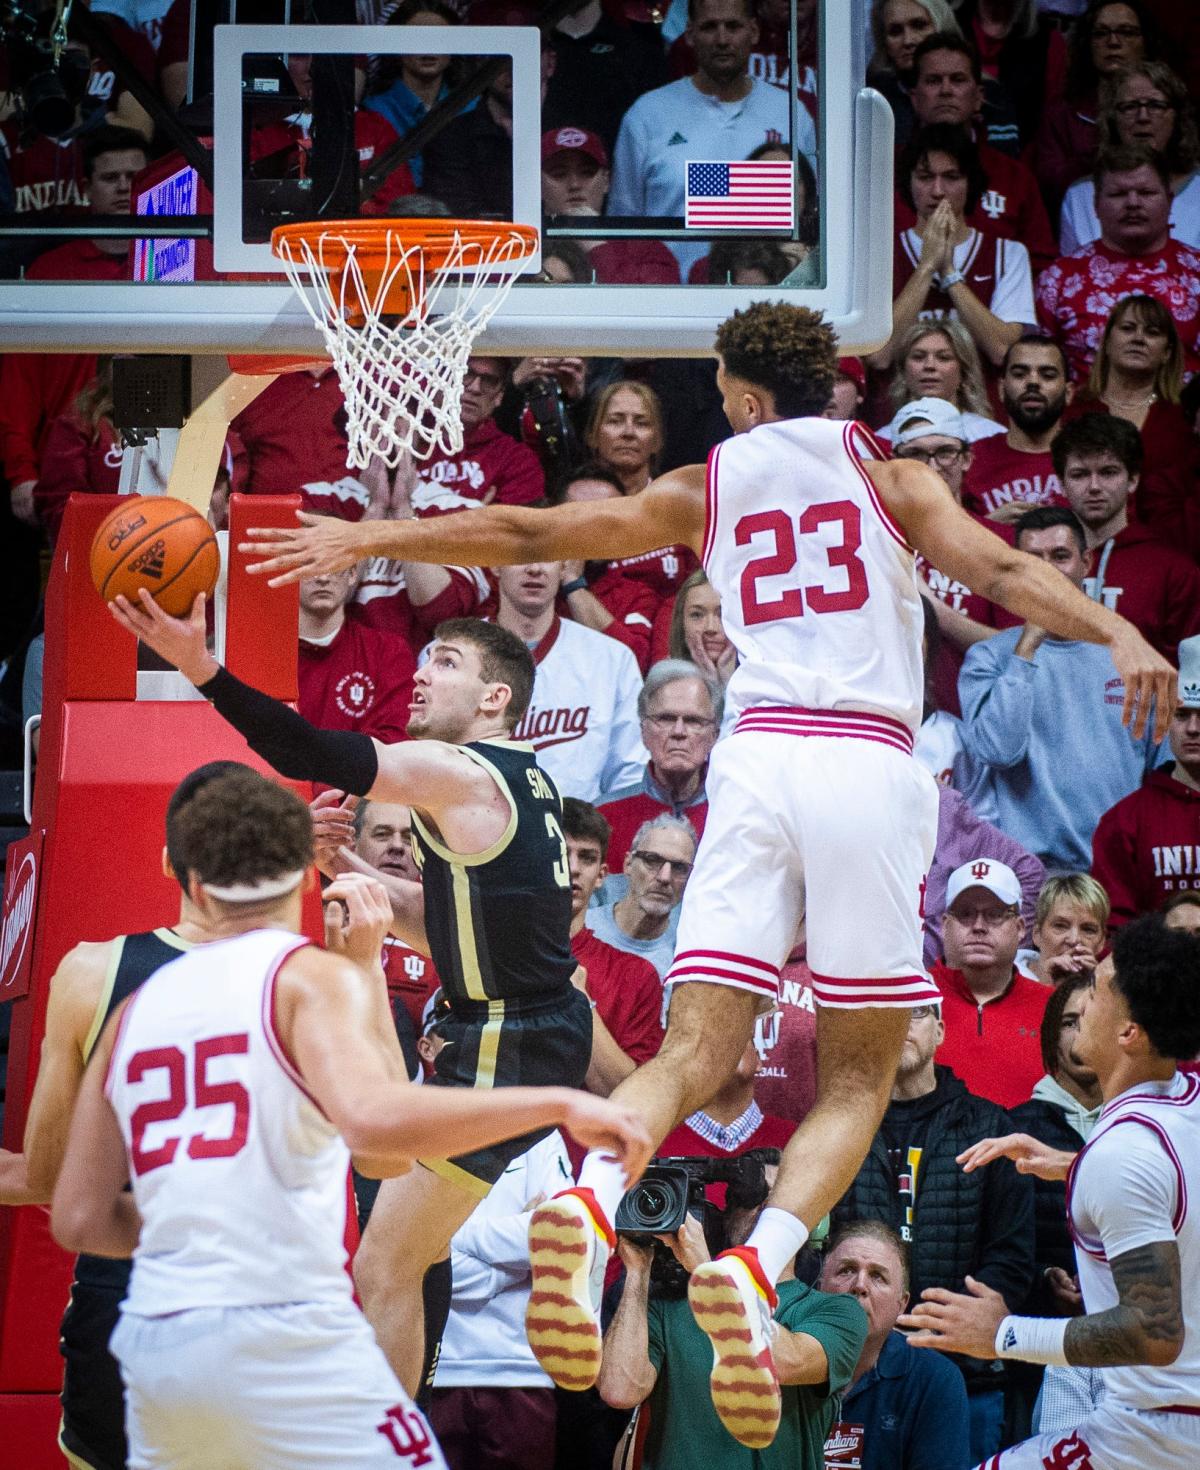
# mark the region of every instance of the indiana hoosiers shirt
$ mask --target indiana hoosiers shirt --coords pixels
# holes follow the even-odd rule
[[[425,1006],[441,983],[432,959],[415,950],[404,941],[393,935],[385,935],[380,957],[392,1006],[402,1005],[408,1013],[417,1036],[421,1034]]]
[[[648,757],[641,738],[636,702],[643,679],[630,649],[601,633],[556,617],[548,632],[532,651],[537,670],[531,702],[514,731],[513,739],[531,742],[540,763],[564,793],[593,803],[603,790],[636,782]]]
[[[464,510],[487,504],[528,504],[541,499],[544,493],[544,474],[535,452],[503,432],[490,418],[484,420],[465,436],[462,449],[453,454],[439,451],[419,466],[420,480],[412,496],[413,507],[418,517]]]
[[[292,933],[261,930],[199,947],[160,969],[143,984],[122,1015],[105,1084],[129,1157],[133,1195],[142,1222],[125,1310],[152,1318],[190,1309],[323,1301],[349,1304],[351,1293],[344,1241],[349,1149],[310,1096],[275,1031],[274,1000],[278,969],[306,940]]]
[[[1142,913],[1158,910],[1166,899],[1184,890],[1200,890],[1200,794],[1173,777],[1170,766],[1151,772],[1142,787],[1115,804],[1100,819],[1093,840],[1092,874],[1104,887],[1112,903],[1110,924],[1117,927]]]
[[[1177,646],[1180,640],[1200,632],[1200,570],[1190,558],[1161,540],[1150,528],[1133,523],[1093,551],[1093,575],[1085,581],[1083,591],[1132,623],[1147,641],[1174,665],[1178,662]]]
[[[862,460],[886,458],[867,430],[857,423],[810,418],[763,423],[716,446],[709,458],[704,566],[721,602],[723,627],[742,660],[729,683],[727,697],[739,713],[751,708],[778,706],[867,712],[888,716],[915,732],[921,721],[924,679],[920,647],[924,620],[913,551],[877,494]]]
[[[964,486],[986,515],[1010,503],[1018,502],[1030,506],[1062,506],[1067,504],[1049,451],[1030,452],[1014,449],[1008,442],[1007,435],[996,435],[976,442],[973,446],[973,459]]]
[[[299,639],[299,711],[313,724],[326,730],[355,730],[389,743],[405,739],[415,662],[410,646],[398,636],[364,625],[347,616],[339,630],[325,641]]]
[[[778,1006],[756,1020],[754,1040],[760,1063],[755,1082],[755,1096],[767,1112],[798,1124],[806,1117],[816,1099],[816,1020],[811,971],[801,954],[793,954],[781,971]]]

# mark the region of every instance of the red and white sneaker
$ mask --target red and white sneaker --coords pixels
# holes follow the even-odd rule
[[[696,1323],[709,1338],[715,1356],[709,1384],[715,1410],[731,1436],[750,1449],[763,1449],[774,1440],[781,1417],[781,1393],[771,1350],[777,1294],[762,1272],[756,1250],[736,1246],[697,1268],[689,1280],[688,1299]]]
[[[559,1387],[582,1391],[593,1386],[600,1372],[602,1343],[600,1310],[605,1272],[616,1237],[590,1189],[572,1188],[537,1206],[531,1215],[529,1237],[532,1284],[525,1319],[528,1342],[541,1367]]]

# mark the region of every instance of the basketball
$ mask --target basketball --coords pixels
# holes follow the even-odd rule
[[[139,589],[145,587],[166,614],[186,617],[198,592],[210,597],[217,581],[220,559],[217,541],[206,519],[188,503],[172,497],[131,497],[103,521],[95,534],[90,553],[90,570],[94,586],[107,603],[121,593],[137,606]]]

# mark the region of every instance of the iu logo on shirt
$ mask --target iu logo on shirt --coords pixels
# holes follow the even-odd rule
[[[360,671],[354,671],[343,676],[335,686],[334,694],[337,707],[344,714],[352,718],[360,718],[370,711],[375,701],[376,687],[370,676]]]
[[[1076,1432],[1054,1444],[1049,1455],[1043,1458],[1044,1470],[1095,1470],[1088,1445]]]
[[[989,188],[981,197],[980,206],[989,217],[994,220],[1005,214],[1007,203],[1007,196]]]

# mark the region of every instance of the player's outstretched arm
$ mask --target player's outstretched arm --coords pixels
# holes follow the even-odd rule
[[[413,1086],[407,1082],[397,1048],[394,1062],[372,1042],[367,978],[354,966],[320,951],[305,948],[288,957],[280,972],[275,1025],[311,1091],[354,1153],[374,1159],[424,1157],[447,1158],[543,1128],[564,1127],[584,1146],[606,1148],[622,1163],[631,1182],[641,1174],[653,1148],[642,1123],[630,1110],[567,1088],[504,1088],[486,1092]]]
[[[111,1017],[96,1046],[83,1077],[52,1202],[51,1229],[55,1239],[68,1251],[120,1258],[130,1256],[137,1244],[141,1223],[132,1194],[124,1189],[129,1177],[126,1148],[117,1120],[103,1089],[117,1030],[118,1011]]]
[[[869,475],[912,546],[941,571],[1022,618],[1061,638],[1082,640],[1106,646],[1125,685],[1123,719],[1137,739],[1146,732],[1152,702],[1155,710],[1154,739],[1164,740],[1177,702],[1177,673],[1127,621],[1086,596],[1055,568],[1011,547],[974,521],[955,501],[939,475],[926,466],[909,461],[870,464]]]
[[[1076,1154],[1054,1149],[1026,1134],[1011,1134],[1000,1137],[981,1140],[956,1157],[956,1162],[968,1173],[1003,1157],[1012,1160],[1018,1173],[1029,1174],[1048,1181],[1064,1181]]]
[[[668,544],[685,544],[700,552],[705,526],[705,466],[687,466],[662,475],[640,494],[613,500],[571,503],[550,509],[492,505],[457,516],[442,516],[421,520],[348,522],[297,512],[301,525],[295,528],[251,528],[238,551],[263,559],[249,566],[252,573],[268,575],[274,587],[352,566],[364,557],[381,556],[402,561],[484,567],[561,560],[613,558],[635,555]]]

